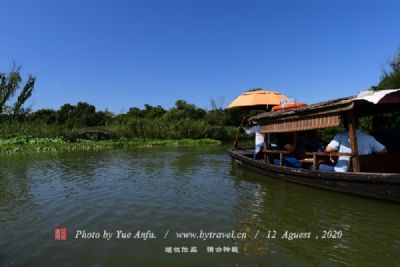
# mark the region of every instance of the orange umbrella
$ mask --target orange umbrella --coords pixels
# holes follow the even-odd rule
[[[229,104],[227,108],[239,107],[260,106],[272,106],[279,105],[282,100],[288,100],[288,98],[280,93],[271,91],[263,90],[259,90],[249,91],[242,94],[236,98],[233,102]]]

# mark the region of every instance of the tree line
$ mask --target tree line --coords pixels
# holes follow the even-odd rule
[[[0,72],[0,138],[7,138],[25,135],[36,137],[67,137],[73,135],[79,130],[96,128],[115,133],[112,138],[157,138],[161,139],[202,138],[212,138],[220,140],[231,140],[234,136],[242,116],[249,116],[257,114],[261,110],[226,109],[213,98],[210,102],[211,106],[208,111],[184,100],[177,100],[174,107],[167,110],[160,105],[154,106],[145,103],[144,108],[132,107],[124,114],[114,114],[108,111],[98,111],[94,105],[84,102],[79,102],[74,105],[68,103],[61,106],[58,110],[48,109],[40,109],[34,112],[25,104],[34,91],[36,77],[30,74],[24,83],[21,74],[21,67],[14,67],[7,73]],[[374,90],[400,88],[400,50],[389,64],[390,69],[384,71],[378,84],[369,89]],[[396,126],[400,126],[399,115],[395,114],[390,117]],[[363,120],[366,128],[370,127],[369,120]]]

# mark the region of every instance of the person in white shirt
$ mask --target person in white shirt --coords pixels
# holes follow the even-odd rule
[[[356,132],[358,148],[358,155],[365,155],[373,153],[386,153],[387,151],[384,145],[378,142],[373,136],[369,135],[357,130]],[[352,153],[350,143],[349,130],[336,134],[331,142],[326,146],[326,152],[332,152],[334,151],[346,153]],[[320,164],[319,170],[324,171],[346,172],[348,168],[349,164],[350,156],[340,156],[337,161],[336,166],[325,164]]]
[[[260,133],[261,128],[259,124],[255,122],[251,122],[255,124],[255,125],[249,128],[245,128],[243,126],[242,128],[247,134],[251,134],[255,133],[255,149],[253,159],[256,159],[260,153],[264,148],[264,135]]]

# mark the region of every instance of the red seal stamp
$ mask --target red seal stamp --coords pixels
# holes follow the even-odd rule
[[[68,232],[66,227],[56,227],[54,230],[54,240],[57,241],[65,241],[67,240]]]

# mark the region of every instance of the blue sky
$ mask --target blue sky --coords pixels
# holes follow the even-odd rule
[[[145,0],[141,1],[103,0],[68,0],[1,1],[0,71],[7,72],[14,61],[23,67],[23,74],[32,73],[37,76],[36,90],[30,101],[34,109],[45,108],[58,108],[65,103],[88,102],[101,109],[107,108],[115,112],[120,112],[134,106],[142,108],[144,104],[161,105],[166,108],[172,107],[177,99],[183,99],[204,108],[209,107],[209,98],[223,98],[225,106],[238,95],[249,89],[258,87],[279,91],[288,96],[309,103],[351,95],[377,84],[384,68],[400,47],[400,23],[398,18],[400,1],[395,0],[367,1],[335,0],[303,1],[167,0],[163,1]]]

